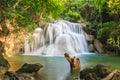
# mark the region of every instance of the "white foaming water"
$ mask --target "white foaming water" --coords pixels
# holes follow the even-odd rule
[[[67,21],[59,20],[61,21],[57,21],[53,23],[49,23],[48,25],[43,28],[45,29],[40,28],[36,28],[34,31],[33,35],[29,36],[26,36],[25,41],[25,55],[49,55],[53,56],[62,55],[65,53],[69,53],[69,54],[73,55],[77,53],[81,53],[88,52],[88,46],[86,40],[86,36],[85,38],[86,33],[82,30],[83,26],[82,25],[77,23],[72,23]]]

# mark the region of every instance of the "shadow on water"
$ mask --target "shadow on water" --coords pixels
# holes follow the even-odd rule
[[[25,63],[41,63],[43,66],[44,67],[40,70],[39,71],[37,75],[35,75],[36,79],[37,80],[79,80],[79,73],[74,74],[70,72],[70,68],[69,64],[65,58],[63,57],[51,57],[35,56],[29,56],[21,55],[19,56],[15,56],[7,58],[7,59],[9,62],[11,66],[10,70],[13,71],[15,71],[19,68]],[[81,66],[82,66],[81,70],[87,67],[92,66],[98,64],[107,64],[111,65],[114,69],[120,69],[120,58],[118,57],[112,56],[108,56],[96,54],[80,54],[82,55],[77,55],[77,58],[78,56],[81,62]]]

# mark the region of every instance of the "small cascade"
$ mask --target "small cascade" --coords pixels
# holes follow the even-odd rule
[[[55,23],[50,23],[45,26],[44,29],[43,29],[39,27],[35,29],[33,34],[31,35],[26,36],[25,39],[25,54],[30,55],[51,55],[53,56],[62,55],[66,52],[70,54],[74,54],[79,53],[88,52],[88,46],[87,44],[85,35],[86,33],[82,30],[83,26],[81,24],[68,22],[69,21],[60,20],[58,21],[53,22]]]

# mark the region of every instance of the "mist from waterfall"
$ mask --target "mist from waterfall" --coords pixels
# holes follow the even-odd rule
[[[49,55],[53,56],[62,55],[65,53],[74,54],[72,55],[77,54],[78,54],[86,52],[88,52],[88,46],[86,40],[86,35],[85,37],[86,33],[82,30],[83,26],[81,24],[68,22],[69,21],[60,20],[58,21],[53,22],[55,23],[48,23],[45,27],[44,25],[44,29],[43,29],[39,27],[35,29],[33,34],[30,37],[30,35],[25,37],[25,54],[28,55]]]

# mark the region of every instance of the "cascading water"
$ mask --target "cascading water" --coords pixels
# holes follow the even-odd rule
[[[34,32],[32,36],[26,36],[25,41],[25,54],[30,55],[53,55],[51,56],[63,55],[66,51],[66,53],[73,54],[73,55],[77,53],[89,52],[88,51],[88,46],[86,41],[85,32],[82,30],[83,26],[81,24],[68,22],[69,21],[59,20],[61,21],[57,21],[53,23],[49,23],[48,25],[43,28],[45,29],[40,28],[36,28],[34,31]]]

